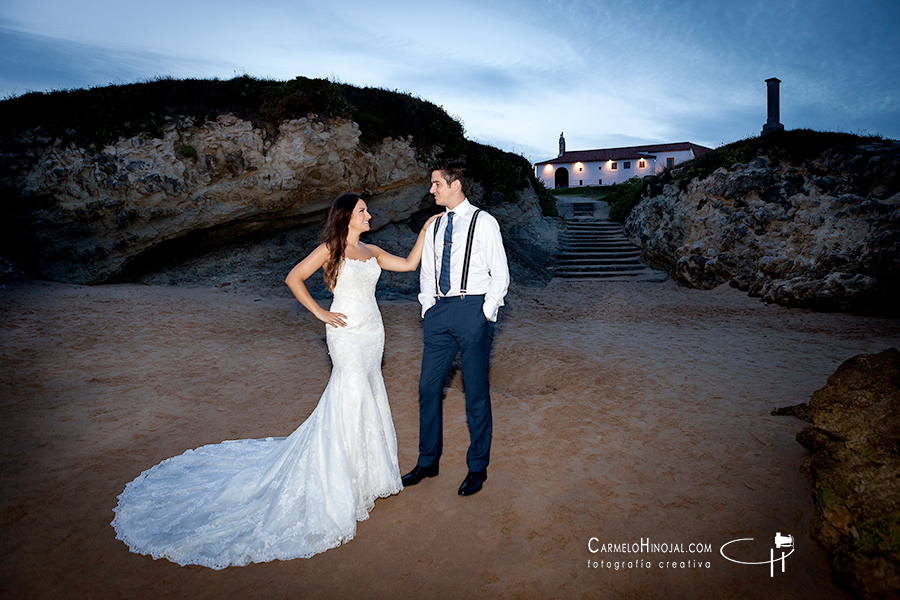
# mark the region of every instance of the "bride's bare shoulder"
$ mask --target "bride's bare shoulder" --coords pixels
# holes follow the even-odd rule
[[[376,245],[369,243],[364,243],[359,244],[372,255],[370,257],[377,258],[386,251]]]

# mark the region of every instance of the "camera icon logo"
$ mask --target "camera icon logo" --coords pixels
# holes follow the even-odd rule
[[[768,561],[742,561],[729,557],[725,552],[726,547],[732,544],[740,542],[753,541],[754,538],[744,538],[730,541],[724,544],[720,549],[720,554],[726,559],[735,563],[749,565],[759,565],[768,564],[770,567],[770,577],[774,577],[775,565],[779,561],[781,564],[781,572],[785,573],[786,558],[795,551],[793,536],[788,534],[783,535],[778,531],[774,537],[774,548],[770,549],[770,557]],[[781,549],[781,556],[776,558],[775,554],[775,548]],[[783,548],[790,548],[789,552],[785,553]]]

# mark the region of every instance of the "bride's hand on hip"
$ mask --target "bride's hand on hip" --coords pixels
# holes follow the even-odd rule
[[[326,311],[323,310],[321,314],[316,314],[317,318],[328,325],[335,327],[345,327],[347,318],[345,314]]]

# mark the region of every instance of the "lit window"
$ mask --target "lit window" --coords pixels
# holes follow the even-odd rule
[[[646,163],[642,158],[640,161],[639,159],[638,166],[641,170],[642,169],[646,168]]]
[[[617,162],[612,162],[611,169],[616,170],[617,168]]]
[[[631,162],[629,161],[624,161],[623,169],[631,169]]]

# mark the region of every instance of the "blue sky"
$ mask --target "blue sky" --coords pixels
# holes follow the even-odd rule
[[[676,2],[640,1],[535,0],[347,1],[156,0],[152,2],[125,0],[0,0],[0,98],[35,91],[127,83],[161,76],[228,79],[237,75],[286,80],[300,75],[407,92],[439,105],[463,122],[468,138],[522,154],[534,162],[555,157],[559,132],[564,131],[569,150],[687,141],[714,147],[759,133],[766,118],[766,78],[781,78],[781,122],[788,127],[900,136],[900,3],[895,0],[848,1],[812,0]]]

